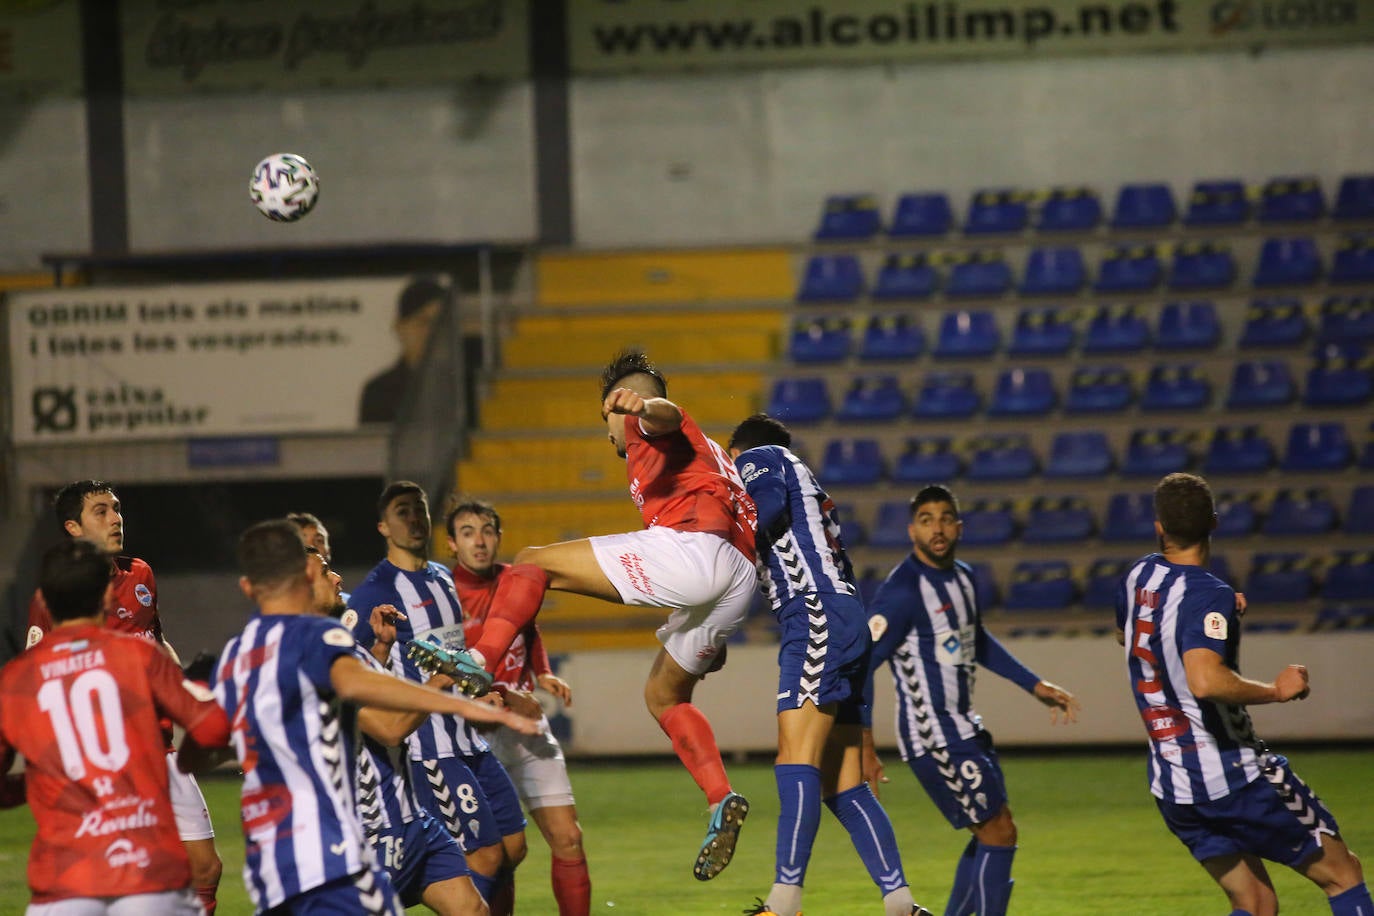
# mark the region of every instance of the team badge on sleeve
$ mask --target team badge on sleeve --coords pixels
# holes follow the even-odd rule
[[[137,600],[144,607],[149,607],[152,603],[152,596],[151,592],[146,585],[140,583],[135,586],[134,592]]]
[[[350,608],[345,610],[339,619],[340,624],[351,631],[356,627],[359,617],[355,610]]]
[[[880,615],[872,615],[868,621],[868,625],[872,639],[875,643],[884,635],[888,628],[888,622],[884,616]]]
[[[355,641],[350,631],[341,626],[336,626],[325,630],[322,638],[325,643],[329,645],[344,648],[352,647]]]
[[[44,632],[39,626],[32,626],[28,629],[25,648],[29,649],[41,642],[44,637]]]
[[[1228,630],[1226,618],[1219,612],[1214,611],[1207,614],[1204,619],[1204,634],[1211,639],[1226,640]]]

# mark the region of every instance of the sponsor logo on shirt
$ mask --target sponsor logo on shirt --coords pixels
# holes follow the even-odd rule
[[[140,869],[147,868],[150,858],[148,851],[142,847],[136,847],[129,839],[119,839],[112,843],[105,851],[105,857],[110,868],[119,868],[131,865]]]
[[[122,620],[131,620],[134,615],[123,606],[119,606],[116,610],[116,616]]]
[[[1189,723],[1185,714],[1174,708],[1161,706],[1144,709],[1140,712],[1150,739],[1157,741],[1171,740],[1189,732]]]
[[[769,468],[765,467],[760,468],[749,461],[739,472],[743,480],[746,484],[751,483],[769,472]]]
[[[152,602],[152,594],[146,585],[140,583],[135,586],[134,593],[136,598],[141,605],[145,607],[151,606]]]
[[[642,509],[645,502],[640,481],[637,477],[630,482],[630,495],[637,508]]]
[[[701,649],[696,653],[696,658],[703,659],[709,658],[716,654],[717,649],[713,646],[708,646]]]
[[[259,790],[245,794],[241,803],[241,816],[245,833],[252,834],[280,823],[289,815],[292,805],[289,789],[282,785],[268,785]]]
[[[102,836],[125,833],[132,830],[157,826],[160,821],[154,809],[154,800],[139,797],[136,808],[127,814],[107,816],[105,809],[88,812],[83,816],[80,824],[74,834],[74,838],[80,838],[84,836]]]

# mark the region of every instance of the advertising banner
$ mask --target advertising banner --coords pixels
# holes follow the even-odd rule
[[[367,279],[75,289],[9,293],[7,300],[14,440],[20,444],[342,431],[392,419],[447,294],[447,286],[431,278]]]
[[[0,3],[0,98],[41,94],[80,94],[82,87],[80,5],[78,0],[12,0]]]
[[[994,57],[1135,51],[1197,51],[1275,45],[1374,41],[1374,0],[939,0],[835,0],[801,3],[784,0],[582,0],[569,6],[570,57],[573,71],[582,74],[872,62],[911,62],[962,57]]]

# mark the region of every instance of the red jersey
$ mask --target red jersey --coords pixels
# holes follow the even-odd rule
[[[16,751],[25,757],[28,801],[38,827],[28,863],[28,879],[35,903],[78,897],[106,897],[161,892],[189,887],[190,873],[168,795],[168,775],[159,716],[166,714],[208,745],[228,738],[228,720],[211,699],[198,699],[183,687],[182,673],[156,645],[102,627],[85,625],[60,628],[0,670],[0,763],[7,769]]]
[[[537,625],[532,621],[515,636],[507,653],[493,672],[493,681],[509,688],[533,692],[538,676],[552,672],[551,665]],[[496,575],[489,578],[479,577],[460,565],[454,567],[452,571],[456,591],[462,608],[464,633],[467,645],[475,645],[481,635],[501,574],[508,568],[508,564],[496,564]]]
[[[106,628],[142,637],[158,644],[163,641],[162,626],[158,612],[156,586],[152,570],[146,562],[136,557],[115,557],[112,578],[114,589],[113,605],[106,610]],[[31,648],[53,629],[51,617],[40,592],[36,590],[30,602],[26,647]]]
[[[708,439],[684,410],[679,430],[647,437],[636,419],[628,416],[625,425],[628,476],[631,496],[640,511],[646,527],[662,526],[678,530],[707,532],[725,539],[752,561],[755,557],[754,536],[757,512],[729,456],[713,441]]]

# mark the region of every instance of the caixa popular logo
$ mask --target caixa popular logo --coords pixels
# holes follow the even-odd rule
[[[1357,17],[1356,0],[1220,0],[1210,8],[1210,32],[1215,36],[1250,30],[1271,31],[1287,31],[1338,27],[1353,24]]]
[[[78,421],[77,396],[75,387],[39,387],[33,391],[31,399],[31,409],[34,433],[50,432],[55,433],[66,433],[75,429]]]

